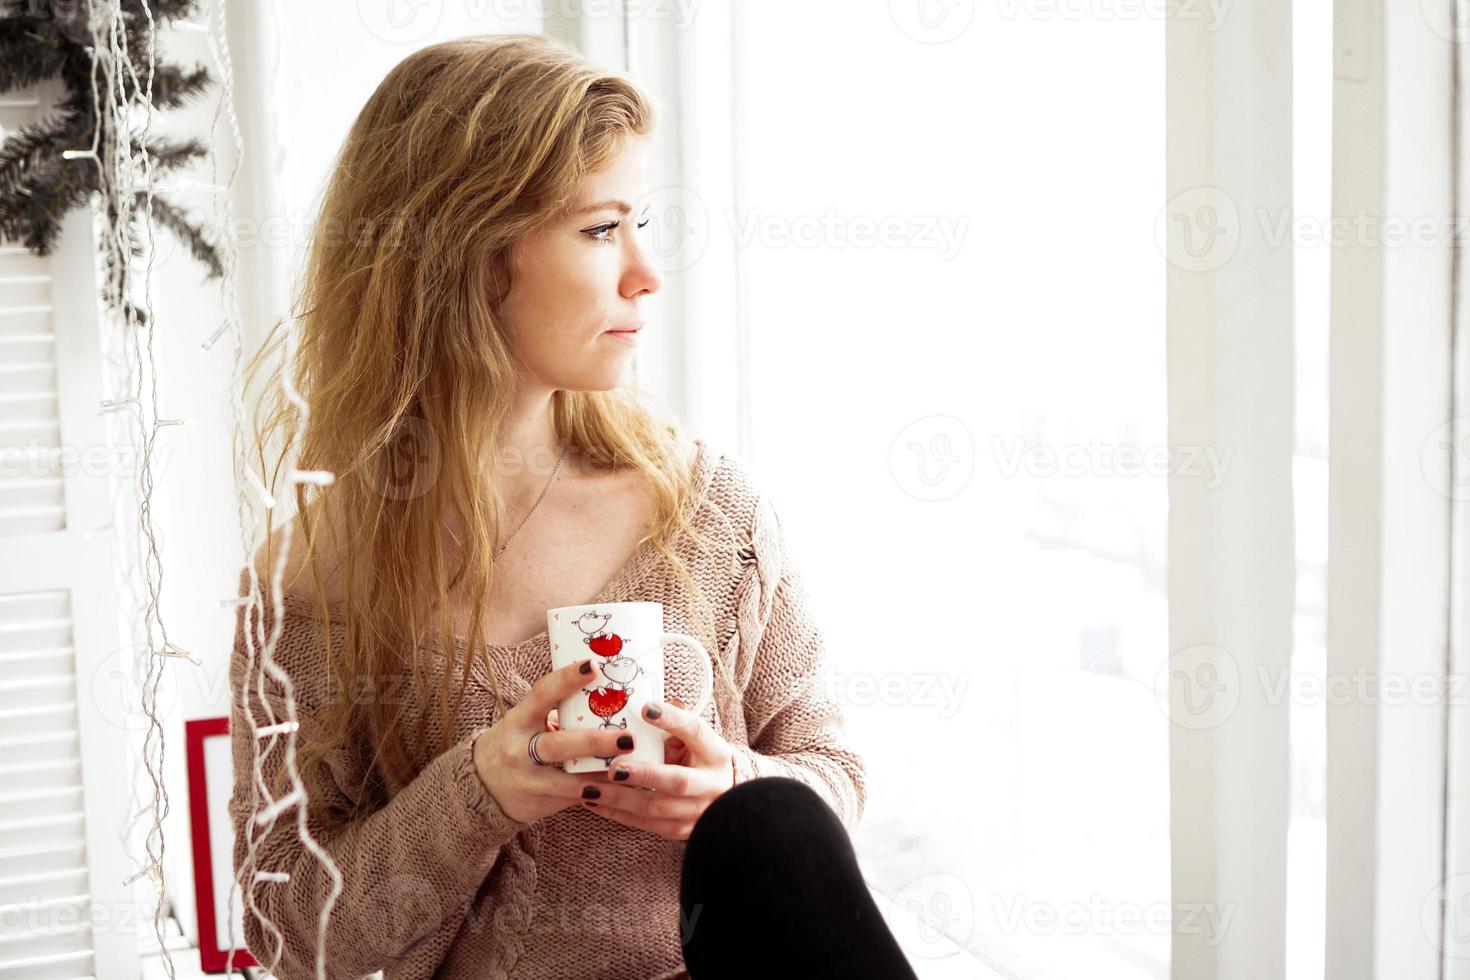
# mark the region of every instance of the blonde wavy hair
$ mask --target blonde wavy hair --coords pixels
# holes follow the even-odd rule
[[[460,38],[416,51],[389,71],[358,115],[334,164],[293,303],[295,337],[278,320],[248,366],[248,384],[261,390],[251,457],[268,489],[280,498],[280,482],[291,466],[336,474],[330,486],[295,483],[292,488],[337,693],[345,710],[328,712],[314,737],[303,730],[297,757],[309,791],[320,785],[322,758],[349,740],[370,739],[377,776],[358,791],[358,813],[385,802],[379,778],[389,774],[406,783],[427,751],[427,720],[410,715],[402,697],[381,698],[387,679],[410,678],[421,705],[430,680],[425,651],[450,658],[438,678],[439,753],[447,749],[469,685],[472,660],[482,660],[501,717],[508,706],[487,654],[483,616],[492,576],[491,554],[508,518],[490,474],[519,371],[496,307],[510,286],[509,249],[573,203],[583,177],[610,163],[624,138],[651,134],[656,119],[649,98],[622,76],[606,73],[553,41],[530,34]],[[656,514],[648,540],[676,569],[707,626],[713,613],[672,544],[685,531],[704,549],[709,543],[683,516],[694,487],[678,424],[659,421],[629,385],[607,391],[556,391],[552,407],[557,437],[593,463],[642,470],[656,493]],[[334,556],[346,591],[337,619],[347,621],[341,653],[332,642],[321,552]],[[450,616],[452,589],[474,611],[460,657]],[[468,532],[457,544],[458,562],[447,561],[444,537],[449,518]],[[282,370],[310,408],[305,412],[282,388]],[[317,814],[328,827],[341,826],[352,815]]]

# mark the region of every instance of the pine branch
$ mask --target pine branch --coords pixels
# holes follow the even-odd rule
[[[61,186],[62,176],[49,158],[39,166],[35,174],[37,179],[25,197],[25,204],[12,227],[12,219],[7,215],[5,222],[7,239],[19,239],[35,253],[43,256],[50,255],[60,230],[58,206],[66,190]]]
[[[0,65],[5,67],[0,75],[0,89],[6,90],[30,86],[55,76],[63,71],[66,59],[63,51],[57,46],[37,43],[33,30],[22,26],[22,18],[0,19]]]
[[[187,17],[192,17],[194,13],[193,8],[195,0],[156,0],[152,5],[156,18],[166,21],[170,21]]]
[[[63,120],[48,120],[28,125],[8,136],[0,150],[0,188],[11,191],[26,178],[47,155],[54,154],[54,148],[69,128]]]
[[[158,109],[179,108],[192,102],[205,94],[212,80],[207,69],[198,65],[186,75],[178,66],[160,65],[156,70],[153,86],[152,103]]]
[[[181,144],[167,143],[160,141],[152,141],[147,144],[147,151],[152,169],[156,172],[169,172],[184,166],[193,160],[207,156],[208,149],[196,139]]]
[[[215,246],[171,203],[162,197],[154,196],[152,200],[152,214],[156,223],[172,232],[189,250],[195,259],[209,266],[211,279],[223,276],[223,268]],[[141,194],[135,205],[141,210],[148,204]]]
[[[93,97],[92,6],[80,0],[0,0],[0,92],[59,77],[66,91],[54,115],[9,134],[0,150],[0,239],[22,242],[36,254],[50,255],[68,211],[90,206],[98,190],[97,160],[62,158],[62,150],[90,147],[99,127],[116,125],[111,118],[100,119]],[[122,73],[116,81],[121,98],[139,102],[145,95],[156,109],[178,108],[206,94],[212,80],[206,67],[183,68],[163,61],[157,32],[175,19],[194,16],[195,0],[121,0],[123,46],[134,71]],[[149,221],[172,234],[216,277],[224,274],[218,251],[199,227],[168,199],[137,193],[123,233],[128,254],[142,254],[139,221]],[[147,157],[147,171],[155,175],[178,170],[208,154],[207,146],[198,140],[141,139],[137,132],[114,134],[129,141],[133,159]],[[144,315],[125,298],[106,296],[107,302],[133,318]]]
[[[149,0],[147,7],[155,23],[162,23],[185,17],[193,16],[194,0]],[[121,0],[120,5],[132,25],[137,26],[140,33],[144,30],[147,20],[143,0]]]
[[[150,318],[145,309],[128,300],[124,305],[126,321],[138,328],[146,329],[150,322]]]

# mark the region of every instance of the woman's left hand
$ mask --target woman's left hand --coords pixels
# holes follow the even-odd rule
[[[583,808],[613,821],[675,840],[687,840],[697,819],[714,800],[733,785],[732,748],[705,720],[688,712],[677,698],[655,705],[662,711],[658,718],[649,717],[645,708],[643,719],[668,734],[663,765],[632,761],[630,756],[613,757],[606,773],[595,775],[586,783],[601,792],[597,799],[583,799]],[[620,769],[628,773],[623,779],[617,779]]]

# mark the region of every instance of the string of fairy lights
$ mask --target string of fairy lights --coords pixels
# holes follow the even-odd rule
[[[151,290],[156,245],[152,220],[153,170],[145,146],[154,114],[151,97],[157,50],[157,27],[147,1],[142,2],[148,40],[146,65],[134,65],[125,42],[126,23],[120,0],[88,0],[94,101],[99,122],[90,147],[65,151],[64,158],[95,160],[99,175],[99,205],[96,209],[98,268],[107,300],[135,299],[147,320],[135,322],[125,301],[104,303],[103,358],[107,397],[100,404],[111,448],[125,450],[134,463],[135,481],[112,480],[113,529],[118,530],[117,565],[134,632],[132,668],[146,725],[132,768],[151,785],[151,799],[137,799],[121,832],[130,854],[139,821],[148,820],[139,867],[123,884],[149,878],[156,890],[152,930],[168,977],[176,976],[165,939],[163,866],[169,798],[164,777],[165,729],[158,695],[171,666],[203,666],[198,657],[171,641],[162,612],[164,569],[154,506],[160,441],[165,429],[189,423],[189,419],[160,417],[158,361]],[[317,977],[325,977],[325,930],[342,883],[341,872],[307,827],[306,789],[297,767],[296,746],[299,723],[293,683],[274,658],[283,625],[283,579],[291,545],[291,521],[266,521],[278,504],[251,464],[244,372],[246,354],[238,288],[239,256],[229,204],[245,148],[233,102],[234,73],[226,37],[224,0],[211,0],[209,24],[174,21],[173,28],[203,33],[222,82],[213,121],[227,120],[235,161],[223,183],[211,143],[211,182],[175,181],[167,188],[208,192],[214,233],[225,268],[220,281],[221,322],[197,348],[207,356],[228,337],[232,353],[229,410],[234,448],[234,474],[243,556],[250,575],[247,595],[219,602],[245,615],[245,676],[235,695],[250,731],[253,776],[248,791],[253,817],[245,826],[245,859],[236,871],[224,921],[233,923],[235,887],[243,894],[245,908],[275,940],[274,956],[261,966],[273,973],[284,945],[281,933],[257,900],[257,886],[269,888],[290,881],[290,870],[258,867],[258,843],[291,813],[302,849],[320,863],[333,886],[320,911],[315,964]],[[265,599],[253,558],[273,522],[282,526],[280,547],[274,551],[270,585],[271,629],[261,629]],[[140,275],[130,249],[128,230],[135,218],[147,229],[146,263]],[[277,749],[287,778],[285,792],[274,796],[265,778],[264,761]],[[333,473],[286,469],[285,486],[331,484]],[[282,369],[284,394],[305,427],[311,407]],[[288,366],[295,351],[296,327],[288,318],[283,355]],[[227,973],[232,969],[236,944],[228,931]],[[280,690],[278,716],[267,684]],[[279,77],[280,33],[278,29],[274,77]],[[277,28],[281,22],[278,0],[271,0]],[[131,779],[135,795],[143,780]]]

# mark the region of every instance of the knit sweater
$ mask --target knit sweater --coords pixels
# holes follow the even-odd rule
[[[405,784],[382,779],[388,803],[332,833],[307,814],[307,827],[340,870],[342,881],[325,932],[326,977],[358,977],[382,970],[388,980],[419,978],[516,978],[520,980],[644,980],[685,977],[680,940],[679,882],[685,843],[624,826],[575,805],[533,822],[511,820],[490,796],[471,759],[475,734],[499,719],[487,678],[472,670],[471,687],[448,752],[416,761],[417,775]],[[703,717],[732,747],[735,783],[769,775],[795,777],[819,792],[851,832],[865,805],[864,763],[843,738],[841,708],[825,691],[825,643],[770,499],[757,490],[744,463],[696,439],[694,494],[685,516],[720,545],[702,554],[685,533],[673,543],[703,590],[716,604],[715,633],[700,635],[680,578],[648,540],[589,602],[661,601],[666,630],[693,633],[729,667],[735,685],[717,682]],[[256,838],[256,871],[287,873],[287,880],[258,880],[251,886],[256,906],[280,936],[246,905],[244,934],[250,951],[284,980],[315,976],[320,914],[334,883],[298,837],[296,806],[262,827],[254,823],[251,732],[239,697],[247,669],[246,622],[253,636],[268,636],[275,623],[269,595],[263,608],[245,606],[238,614],[231,662],[234,860],[237,873],[246,858],[248,832]],[[289,592],[282,597],[281,632],[274,659],[293,681],[302,738],[332,710],[324,633],[346,642],[339,609],[331,606],[325,624],[314,601]],[[514,705],[552,665],[545,631],[521,643],[487,647],[503,694]],[[349,813],[352,800],[343,788],[362,786],[372,748],[363,743],[331,756],[327,805]],[[666,697],[695,704],[701,680],[686,656],[666,660]],[[267,775],[283,765],[282,738],[261,741]],[[278,720],[285,715],[280,683],[267,678],[264,690]],[[253,683],[250,702],[257,726],[269,721]],[[240,596],[248,594],[249,568],[241,572]]]

